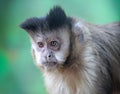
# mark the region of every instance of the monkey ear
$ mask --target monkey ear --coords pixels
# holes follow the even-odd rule
[[[40,20],[39,18],[31,18],[29,19],[28,19],[22,23],[21,22],[20,27],[28,32],[28,33],[32,31],[33,32],[34,32],[39,28]]]
[[[89,32],[87,28],[88,27],[85,27],[84,23],[83,23],[79,21],[80,22],[74,22],[72,27],[72,31],[73,31],[75,36],[77,40],[79,40],[80,43],[83,43],[88,40],[89,37],[88,36]],[[88,32],[88,34],[84,33],[87,32]]]

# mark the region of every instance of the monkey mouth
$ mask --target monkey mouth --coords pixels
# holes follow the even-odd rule
[[[57,65],[57,62],[44,62],[43,65],[47,67],[53,67]]]

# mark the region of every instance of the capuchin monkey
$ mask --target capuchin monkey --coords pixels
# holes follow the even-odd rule
[[[71,17],[67,16],[64,11],[60,6],[56,6],[44,17],[38,18],[36,17],[28,19],[21,24],[20,27],[28,32],[31,41],[32,47],[32,54],[35,61],[35,64],[40,68],[43,73],[46,89],[48,93],[49,94],[120,94],[120,39],[120,22],[104,25],[94,25],[85,21]]]

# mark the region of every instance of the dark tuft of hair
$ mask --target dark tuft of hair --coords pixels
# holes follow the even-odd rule
[[[21,24],[20,26],[22,29],[34,31],[38,29],[39,23],[40,23],[38,18],[32,18],[28,19]]]
[[[66,16],[65,12],[63,11],[61,7],[57,6],[56,6],[52,9],[51,9],[48,15],[44,17],[38,18],[36,17],[28,19],[21,24],[20,27],[25,30],[29,32],[30,31],[34,32],[39,31],[39,29],[42,31],[46,31],[56,29],[62,27],[64,25],[70,25],[71,18]]]
[[[48,22],[49,29],[55,29],[59,27],[60,27],[65,24],[67,18],[65,13],[61,7],[57,6],[56,5],[53,9],[52,8],[46,18],[47,24]]]

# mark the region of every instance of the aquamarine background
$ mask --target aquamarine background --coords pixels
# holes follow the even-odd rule
[[[42,74],[38,68],[34,65],[31,54],[30,49],[30,43],[29,38],[26,32],[23,30],[19,28],[19,24],[25,20],[26,19],[32,17],[39,17],[43,16],[47,14],[50,8],[51,8],[55,5],[59,5],[65,10],[67,15],[71,15],[72,16],[81,18],[86,20],[87,21],[97,24],[103,24],[118,21],[120,21],[120,0],[0,0],[0,94],[46,94],[45,91]]]

